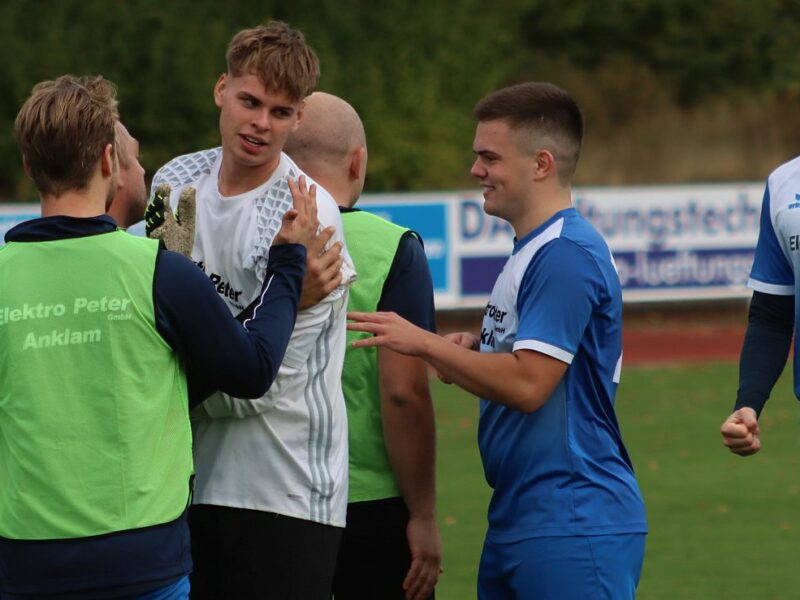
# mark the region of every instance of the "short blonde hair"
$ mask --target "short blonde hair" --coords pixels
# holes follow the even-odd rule
[[[84,189],[88,184],[97,163],[107,145],[115,143],[115,125],[119,117],[114,84],[100,76],[82,76],[64,75],[53,81],[44,81],[35,85],[30,96],[24,103],[15,120],[15,136],[28,170],[41,194],[58,196],[69,190]]]
[[[314,50],[306,44],[303,34],[280,21],[272,21],[264,25],[240,31],[231,40],[226,53],[228,72],[236,77],[248,74],[256,75],[264,86],[272,91],[284,92],[295,102],[300,101],[313,92],[318,82],[320,74],[319,62]]]

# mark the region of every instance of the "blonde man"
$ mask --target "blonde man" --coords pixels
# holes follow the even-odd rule
[[[254,403],[219,393],[210,397],[196,416],[194,452],[197,474],[190,519],[196,568],[192,581],[194,598],[278,598],[282,600],[328,598],[346,512],[347,496],[347,423],[341,383],[348,284],[354,279],[354,269],[345,251],[342,265],[335,268],[335,287],[321,302],[301,311],[277,379],[267,395]],[[300,33],[277,21],[236,33],[226,52],[228,71],[220,76],[214,88],[214,99],[220,110],[221,147],[178,157],[161,168],[154,178],[154,186],[164,181],[173,187],[172,205],[188,185],[197,188],[196,232],[191,257],[213,282],[232,314],[246,313],[263,281],[265,261],[277,226],[289,203],[287,179],[303,173],[281,148],[302,119],[305,97],[313,91],[319,76],[318,60]],[[343,245],[341,218],[333,198],[320,187],[316,197],[320,225],[335,228],[332,241]]]
[[[312,197],[300,187],[295,205],[281,225],[267,267],[269,284],[260,292],[260,309],[244,327],[232,318],[205,276],[182,255],[162,250],[157,242],[126,234],[105,213],[118,188],[119,167],[115,149],[115,129],[119,127],[114,85],[100,77],[63,77],[37,85],[16,118],[15,129],[24,164],[41,194],[42,217],[18,225],[6,234],[6,243],[0,250],[0,460],[0,598],[126,598],[172,600],[188,597],[191,562],[187,514],[192,466],[189,408],[217,388],[249,398],[261,396],[274,378],[290,336],[304,274],[305,249],[296,242],[308,242],[315,227]],[[142,170],[130,184],[144,187]]]

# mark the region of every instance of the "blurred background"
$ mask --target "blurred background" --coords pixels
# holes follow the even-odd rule
[[[14,116],[34,83],[66,73],[100,73],[118,84],[122,118],[142,145],[145,166],[150,174],[173,155],[217,144],[216,108],[211,100],[212,85],[225,68],[224,51],[234,31],[274,18],[301,29],[320,57],[322,69],[320,89],[346,97],[364,117],[371,149],[367,191],[447,190],[472,186],[468,173],[473,130],[472,107],[485,94],[501,86],[527,80],[549,79],[572,92],[586,114],[587,140],[576,181],[579,185],[762,180],[773,167],[800,152],[800,18],[798,0],[608,0],[604,2],[557,0],[438,0],[429,2],[341,0],[218,1],[214,0],[4,0],[0,5],[0,52],[5,66],[0,94],[0,200],[30,200],[36,197],[22,170],[11,132]]]
[[[12,203],[36,201],[36,192],[23,173],[12,130],[15,114],[35,83],[64,73],[101,74],[118,84],[122,119],[140,142],[148,176],[174,155],[218,145],[217,113],[211,87],[225,68],[224,51],[233,32],[272,19],[281,19],[302,31],[322,62],[320,89],[342,96],[354,105],[365,121],[370,148],[368,193],[443,192],[475,188],[468,174],[474,125],[470,110],[481,97],[500,86],[528,80],[550,80],[572,92],[585,113],[587,136],[576,180],[577,186],[608,186],[623,199],[614,204],[599,191],[585,196],[598,207],[613,205],[620,215],[630,205],[647,203],[628,188],[645,184],[683,184],[675,209],[691,213],[698,185],[752,182],[741,210],[754,221],[745,243],[734,239],[720,252],[754,244],[761,184],[772,169],[800,153],[800,2],[796,0],[608,0],[604,2],[556,0],[311,1],[4,0],[0,5],[0,52],[4,65],[0,104],[0,213]],[[722,449],[718,427],[731,410],[737,387],[736,360],[746,319],[746,296],[740,283],[729,298],[625,303],[625,365],[617,401],[619,420],[645,497],[651,529],[639,598],[797,598],[800,580],[796,559],[800,542],[800,430],[789,374],[785,374],[762,418],[763,452],[743,461]],[[436,594],[440,600],[475,598],[475,581],[489,495],[476,450],[477,402],[457,389],[434,382],[439,443],[438,484],[445,571]],[[440,331],[478,327],[480,310],[454,307],[438,315]],[[631,260],[659,258],[663,248],[646,238],[630,247]],[[735,188],[724,201],[745,197]]]

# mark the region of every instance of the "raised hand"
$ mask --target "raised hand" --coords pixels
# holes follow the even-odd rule
[[[373,337],[367,337],[357,340],[352,343],[353,348],[378,346],[385,347],[402,354],[417,356],[423,352],[426,340],[433,338],[438,338],[438,336],[414,325],[393,312],[347,312],[347,318],[352,322],[347,325],[347,330],[373,333]]]
[[[180,195],[177,214],[173,215],[169,200],[171,192],[170,185],[162,184],[157,187],[153,197],[145,211],[145,221],[146,233],[148,237],[162,240],[167,248],[190,258],[194,243],[195,231],[195,190],[192,186],[184,188]]]
[[[307,189],[305,176],[301,175],[297,183],[290,177],[288,183],[293,199],[293,207],[285,212],[281,226],[274,239],[273,244],[277,245],[291,243],[297,243],[309,247],[316,233],[318,226],[316,198],[316,184]]]

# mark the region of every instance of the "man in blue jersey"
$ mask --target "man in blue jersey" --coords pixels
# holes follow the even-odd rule
[[[480,101],[474,110],[478,121],[473,149],[477,156],[471,172],[483,186],[486,212],[510,222],[516,235],[512,254],[497,280],[485,311],[480,338],[464,333],[443,338],[419,329],[390,313],[351,313],[351,329],[375,334],[354,344],[358,346],[383,346],[424,359],[437,369],[441,377],[481,397],[479,444],[488,483],[494,490],[488,513],[489,523],[479,570],[479,598],[633,599],[643,560],[646,526],[643,503],[614,413],[614,399],[621,368],[621,289],[606,241],[571,206],[571,180],[577,164],[583,134],[582,115],[568,93],[549,83],[526,83],[499,90]]]
[[[721,427],[724,445],[737,455],[746,456],[759,452],[761,446],[758,419],[765,404],[786,363],[797,318],[797,274],[800,263],[800,213],[797,209],[800,195],[800,159],[796,158],[777,168],[768,178],[763,200],[759,236],[748,286],[754,290],[750,306],[748,325],[740,358],[739,388],[733,412]],[[797,338],[795,334],[794,370],[794,394],[800,399],[799,360]]]

